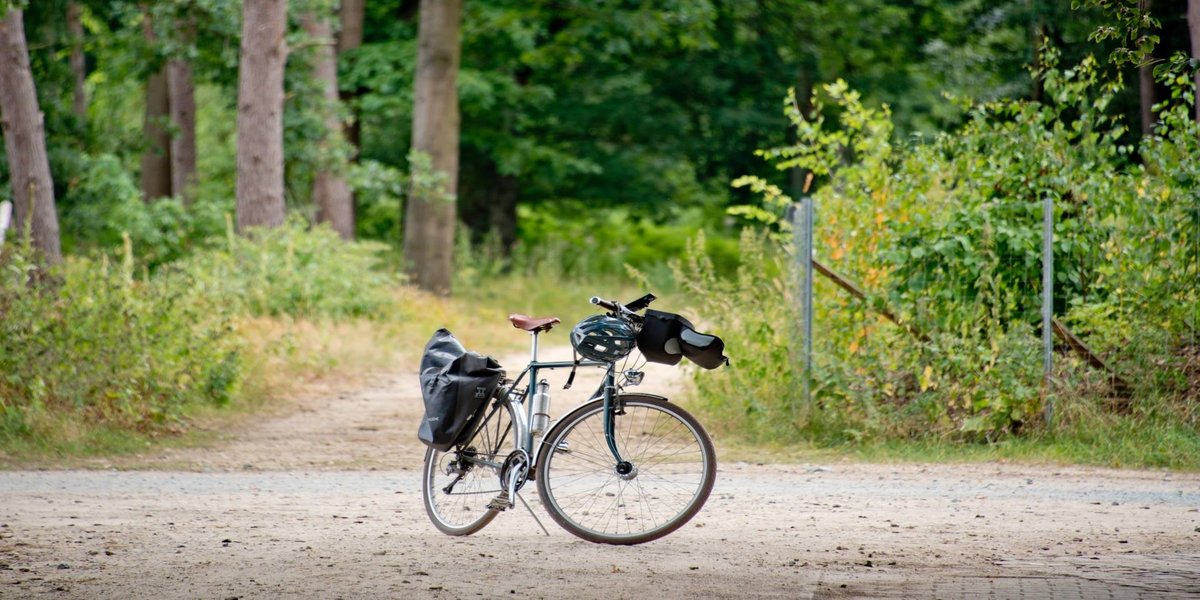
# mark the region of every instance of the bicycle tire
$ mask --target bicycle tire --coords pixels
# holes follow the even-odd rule
[[[658,539],[677,530],[697,514],[707,500],[715,480],[716,456],[711,440],[697,420],[685,410],[661,398],[645,395],[622,395],[624,414],[616,417],[615,431],[621,456],[637,468],[632,477],[618,475],[603,432],[603,399],[590,402],[567,414],[546,436],[538,454],[537,479],[539,498],[554,521],[574,535],[593,542],[622,545],[640,544]]]
[[[507,400],[495,399],[471,439],[446,452],[428,448],[425,455],[422,482],[422,497],[427,514],[437,529],[448,535],[463,536],[475,533],[490,523],[499,512],[486,508],[490,501],[501,492],[500,469],[505,460],[516,447],[517,434],[512,405]],[[464,473],[449,493],[444,489],[458,477],[460,471]]]

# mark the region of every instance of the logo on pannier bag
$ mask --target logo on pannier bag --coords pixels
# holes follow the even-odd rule
[[[488,388],[485,386],[480,386],[476,388],[474,396],[475,399],[482,399],[486,398]]]

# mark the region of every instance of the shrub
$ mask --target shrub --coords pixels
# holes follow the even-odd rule
[[[384,244],[369,242],[346,242],[325,225],[309,229],[304,221],[292,219],[286,226],[265,230],[258,230],[245,237],[234,235],[230,224],[225,241],[187,258],[172,266],[171,271],[180,273],[196,286],[195,293],[228,307],[233,313],[260,316],[286,315],[309,318],[378,317],[393,305],[391,288],[403,280],[382,267],[383,257],[389,248]]]
[[[100,252],[96,258],[71,257],[62,268],[48,274],[37,271],[29,248],[9,243],[0,254],[0,421],[0,444],[17,439],[63,440],[73,434],[62,427],[64,420],[86,427],[104,427],[150,433],[181,427],[188,407],[227,404],[241,399],[253,349],[237,326],[245,317],[283,315],[298,318],[384,317],[396,304],[393,295],[398,278],[379,268],[384,245],[342,242],[328,227],[309,228],[294,221],[287,226],[239,237],[230,233],[225,241],[154,270],[134,266],[132,239],[126,234],[119,260]]]
[[[71,258],[55,278],[31,282],[35,272],[28,250],[9,244],[0,255],[0,383],[0,439],[16,436],[57,436],[63,432],[50,431],[56,414],[72,414],[87,422],[148,432],[178,424],[184,407],[192,403],[226,404],[236,397],[241,379],[240,345],[229,314],[192,293],[193,281],[186,278],[135,280],[130,259],[115,267],[106,259]]]
[[[1200,176],[1194,158],[1200,150],[1189,98],[1160,106],[1161,129],[1135,149],[1118,144],[1125,127],[1105,113],[1117,85],[1101,82],[1093,59],[1066,71],[1052,67],[1043,73],[1047,102],[1003,101],[969,106],[967,123],[958,130],[927,140],[896,143],[887,109],[868,108],[842,81],[825,87],[814,99],[816,116],[800,115],[791,96],[785,104],[799,142],[760,153],[781,168],[806,168],[825,180],[814,196],[817,209],[815,243],[818,258],[868,291],[869,300],[858,300],[819,278],[816,289],[812,407],[799,406],[791,327],[797,320],[789,255],[790,230],[778,210],[791,201],[778,188],[757,177],[737,180],[764,195],[765,205],[735,208],[732,213],[758,221],[765,232],[742,238],[743,267],[733,285],[719,283],[711,264],[694,255],[678,265],[680,282],[700,282],[691,295],[731,342],[734,369],[727,376],[696,379],[707,404],[753,435],[813,437],[824,440],[937,436],[993,440],[1042,424],[1043,397],[1038,314],[1040,306],[1041,198],[1055,198],[1055,311],[1135,384],[1129,410],[1146,418],[1196,419],[1186,400],[1198,393],[1186,367],[1196,354],[1200,217]],[[1051,393],[1063,401],[1091,402],[1113,391],[1105,382],[1084,392],[1070,382],[1095,381],[1082,361],[1059,360]],[[822,100],[832,101],[837,126],[825,123]],[[888,308],[906,327],[899,328],[880,317],[880,308]],[[1190,80],[1172,75],[1181,89]],[[766,284],[753,277],[767,272]],[[1137,151],[1144,163],[1129,160]]]

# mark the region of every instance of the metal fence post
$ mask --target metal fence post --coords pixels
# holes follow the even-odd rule
[[[792,206],[794,240],[799,271],[797,296],[800,302],[801,336],[801,349],[800,354],[802,390],[801,396],[806,418],[811,409],[811,393],[813,302],[813,199],[809,196],[803,196],[798,206]]]
[[[1054,413],[1053,398],[1049,394],[1052,372],[1052,359],[1053,345],[1052,328],[1053,306],[1053,199],[1048,193],[1043,200],[1042,292],[1042,331],[1043,353],[1043,372],[1042,393],[1044,401],[1044,417],[1047,424],[1052,424]]]

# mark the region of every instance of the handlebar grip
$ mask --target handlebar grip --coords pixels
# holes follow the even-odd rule
[[[600,298],[596,296],[592,296],[590,300],[592,304],[600,306],[608,310],[613,311],[618,311],[617,304],[614,302],[605,300]]]

